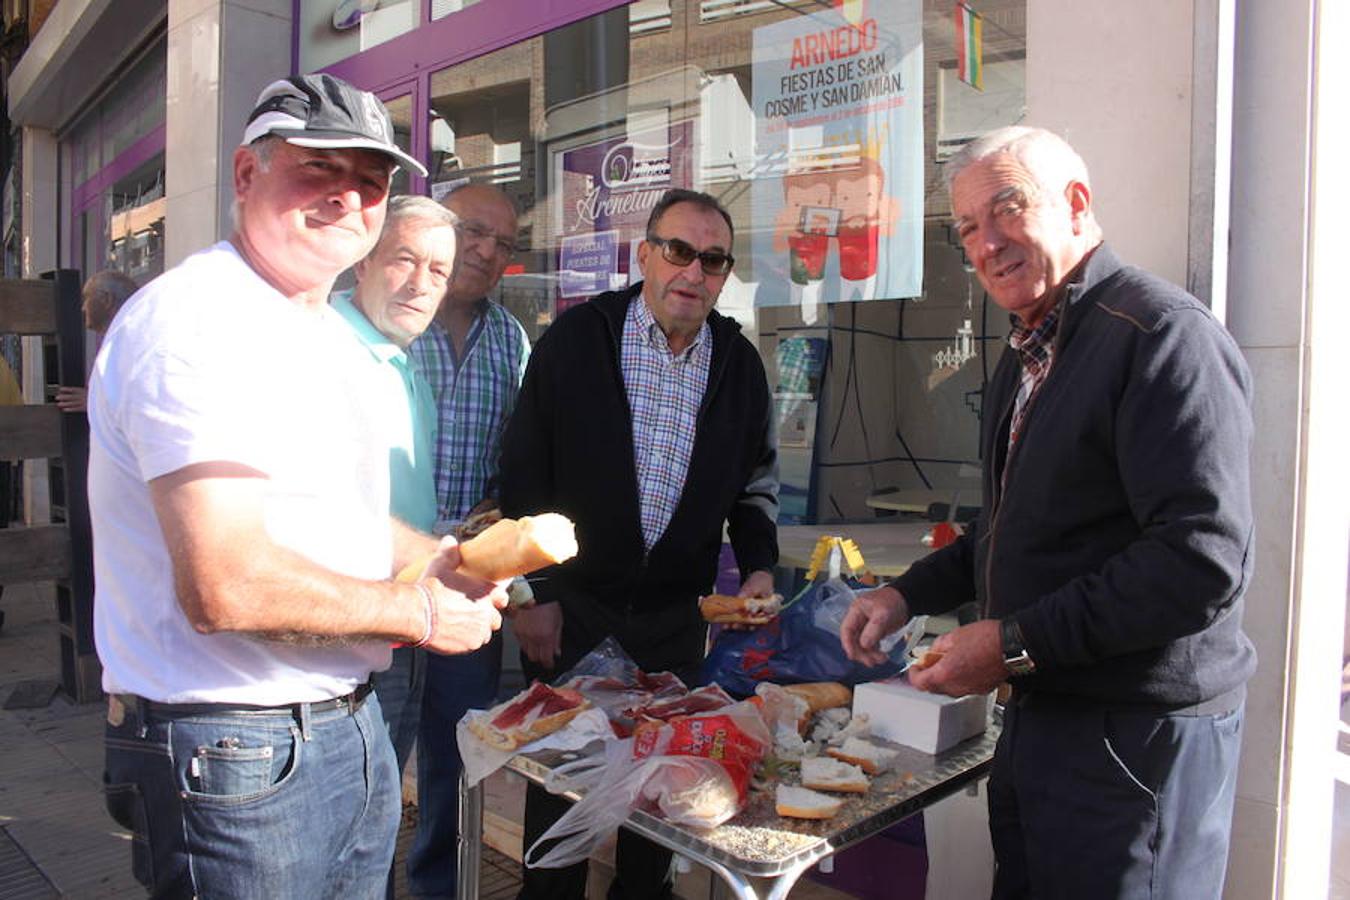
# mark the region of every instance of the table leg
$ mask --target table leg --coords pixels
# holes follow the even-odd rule
[[[457,897],[476,898],[479,894],[481,853],[483,826],[483,783],[469,787],[463,771],[460,772],[459,787],[457,877]]]
[[[716,900],[731,897],[737,900],[785,900],[798,879],[816,862],[806,861],[775,877],[767,878],[747,876],[712,861],[705,860],[700,863],[706,866],[720,879],[720,883],[714,883],[712,895]]]

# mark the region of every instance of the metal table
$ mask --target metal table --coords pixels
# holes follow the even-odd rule
[[[674,825],[642,811],[632,813],[625,826],[716,872],[737,900],[783,900],[802,874],[828,856],[873,835],[969,785],[987,773],[1000,730],[998,713],[986,732],[935,756],[903,747],[892,771],[873,779],[869,793],[848,798],[840,814],[831,820],[813,821],[782,818],[775,813],[773,791],[753,791],[746,809],[718,828],[702,831]],[[458,882],[458,897],[477,897],[482,831],[482,784],[468,790],[461,781]],[[579,755],[547,751],[514,756],[507,768],[540,785],[552,767]]]

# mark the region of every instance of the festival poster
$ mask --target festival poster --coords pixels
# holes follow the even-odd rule
[[[800,305],[805,311],[821,303],[921,296],[922,277],[923,155],[923,82],[922,12],[918,0],[847,0],[831,8],[756,28],[753,43],[753,103],[756,119],[756,155],[762,172],[751,187],[757,306]]]
[[[602,291],[621,288],[641,277],[632,271],[635,257],[630,248],[645,235],[645,227],[652,208],[669,188],[692,186],[696,163],[691,122],[680,121],[655,129],[650,129],[562,150],[554,155],[554,178],[563,198],[556,208],[555,232],[558,236],[556,313],[560,313]]]

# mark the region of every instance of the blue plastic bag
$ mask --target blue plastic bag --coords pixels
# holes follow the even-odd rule
[[[771,623],[748,631],[722,630],[704,662],[703,677],[705,683],[715,682],[735,697],[750,697],[760,681],[785,684],[825,681],[835,681],[850,685],[891,677],[903,671],[908,665],[908,636],[892,645],[882,644],[892,659],[877,667],[866,667],[849,659],[845,654],[838,635],[838,624],[859,585],[850,585],[840,578],[826,578],[812,584]]]

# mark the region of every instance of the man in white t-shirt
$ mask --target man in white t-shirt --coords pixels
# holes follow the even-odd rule
[[[423,172],[395,143],[387,112],[377,99],[328,75],[281,80],[263,90],[233,161],[237,225],[230,239],[193,256],[149,284],[129,302],[104,340],[90,385],[90,500],[96,570],[95,633],[109,703],[105,774],[109,810],[134,833],[133,868],[154,897],[381,897],[401,812],[394,754],[368,686],[371,673],[389,666],[391,643],[410,643],[443,653],[467,652],[483,645],[500,625],[503,586],[457,575],[458,550],[391,519],[388,444],[371,412],[377,393],[363,369],[351,365],[350,331],[326,302],[335,277],[369,252],[381,231],[393,164]],[[401,566],[437,552],[426,578],[414,585],[389,580]]]

